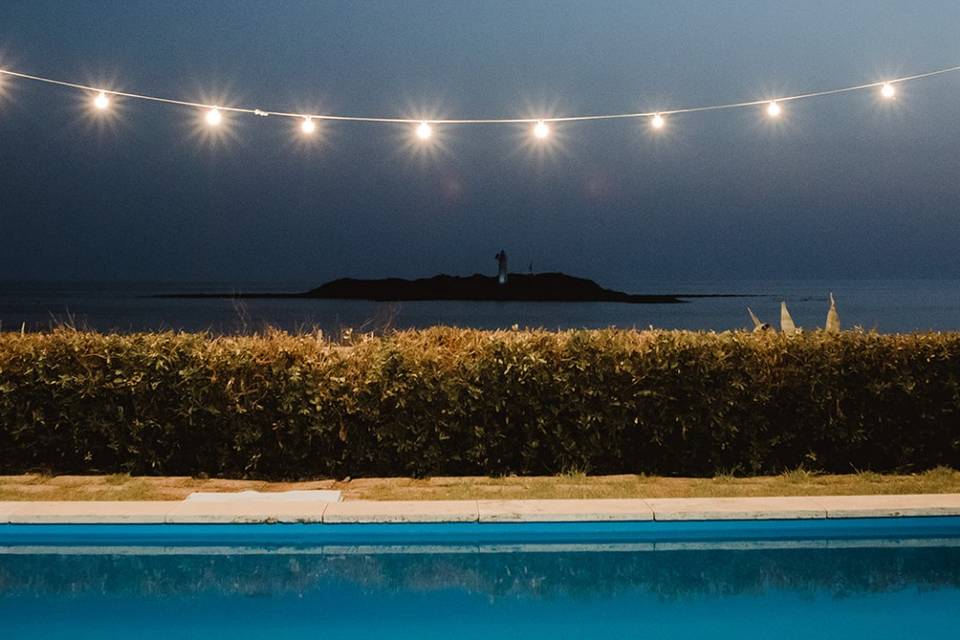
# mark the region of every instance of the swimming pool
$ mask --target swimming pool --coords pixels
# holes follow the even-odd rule
[[[3,638],[305,638],[739,638],[895,638],[952,636],[960,619],[960,517],[931,517],[804,521],[656,522],[386,525],[0,525],[0,626]]]

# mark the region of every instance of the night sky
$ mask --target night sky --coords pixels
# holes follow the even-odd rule
[[[506,249],[514,270],[560,270],[637,291],[650,280],[775,277],[959,277],[960,264],[960,73],[902,85],[893,105],[868,92],[790,103],[781,121],[770,123],[760,108],[672,117],[658,136],[640,120],[558,125],[547,149],[531,144],[528,126],[440,127],[438,144],[424,151],[411,143],[411,127],[358,124],[322,124],[315,143],[303,145],[291,120],[234,116],[219,139],[198,134],[199,111],[126,100],[118,103],[115,119],[91,118],[88,97],[72,90],[6,79],[0,97],[0,280],[324,281],[339,276],[373,277],[496,272],[495,252]],[[764,98],[868,82],[960,64],[960,3],[955,0],[734,0],[607,1],[281,2],[4,0],[0,5],[0,65],[16,70],[136,92],[268,109],[418,117],[504,117],[646,110]]]

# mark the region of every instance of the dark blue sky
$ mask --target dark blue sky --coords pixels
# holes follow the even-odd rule
[[[195,111],[128,100],[110,127],[91,120],[83,97],[72,91],[20,81],[4,81],[0,110],[0,279],[320,281],[339,276],[415,276],[495,270],[495,251],[505,247],[515,268],[567,271],[638,291],[651,278],[960,276],[960,74],[903,85],[893,107],[869,92],[790,104],[782,123],[767,123],[758,109],[673,117],[666,135],[652,137],[640,121],[560,125],[550,154],[530,151],[526,127],[448,128],[441,131],[442,148],[433,154],[411,153],[408,128],[339,124],[323,126],[322,143],[303,148],[287,120],[234,117],[229,138],[213,143],[195,135]],[[229,104],[374,115],[519,116],[664,108],[752,99],[877,80],[960,64],[960,4],[954,0],[639,1],[252,2],[4,0],[0,7],[0,63],[10,68],[135,91]]]

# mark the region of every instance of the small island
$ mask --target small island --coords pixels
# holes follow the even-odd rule
[[[444,275],[412,280],[394,278],[371,280],[345,278],[332,281],[305,293],[305,297],[349,299],[364,299],[380,301],[427,300],[596,302],[647,303],[681,303],[680,299],[671,295],[635,295],[604,288],[591,280],[558,273],[520,274],[510,273],[508,279],[501,284],[499,278],[477,274],[465,277]]]
[[[173,298],[226,298],[249,299],[276,298],[343,299],[382,301],[426,301],[433,300],[498,301],[597,302],[613,302],[639,304],[674,304],[685,302],[675,295],[637,295],[603,288],[594,281],[561,273],[518,274],[510,272],[506,278],[476,274],[469,276],[440,275],[412,280],[398,278],[370,279],[340,278],[305,292],[295,293],[196,293],[162,294],[156,297]]]
[[[558,272],[532,273],[525,274],[508,272],[507,253],[502,250],[497,253],[498,273],[495,277],[476,273],[470,276],[453,276],[444,274],[412,280],[397,278],[373,279],[340,278],[305,292],[295,293],[177,293],[152,296],[162,298],[222,298],[245,299],[283,298],[365,300],[382,302],[403,301],[499,301],[546,302],[612,302],[636,304],[679,304],[687,301],[682,298],[741,297],[736,294],[631,294],[604,288],[592,280],[572,276]]]

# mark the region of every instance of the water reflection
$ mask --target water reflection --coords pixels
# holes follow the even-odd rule
[[[626,592],[643,592],[665,600],[764,593],[773,590],[800,593],[824,593],[834,596],[890,591],[913,587],[957,589],[960,585],[960,548],[951,541],[919,541],[915,543],[871,541],[862,545],[856,541],[791,543],[636,545],[608,545],[601,551],[566,546],[563,552],[550,551],[548,545],[536,551],[506,551],[497,547],[406,548],[389,549],[337,547],[276,550],[256,549],[92,549],[76,554],[54,549],[38,553],[9,550],[0,557],[0,597],[19,596],[68,597],[91,594],[160,597],[193,594],[299,596],[316,591],[354,587],[367,592],[397,593],[455,590],[497,598],[564,598],[574,600],[609,597]]]
[[[950,637],[960,619],[960,548],[956,540],[926,541],[840,542],[838,548],[828,541],[703,545],[698,543],[671,545],[649,544],[585,548],[505,550],[497,547],[385,548],[336,547],[285,549],[89,548],[85,550],[0,548],[0,615],[5,639],[127,638],[167,640],[186,638],[361,640],[367,638],[488,640],[492,638],[563,639],[648,637],[734,639],[769,637],[783,639]]]

